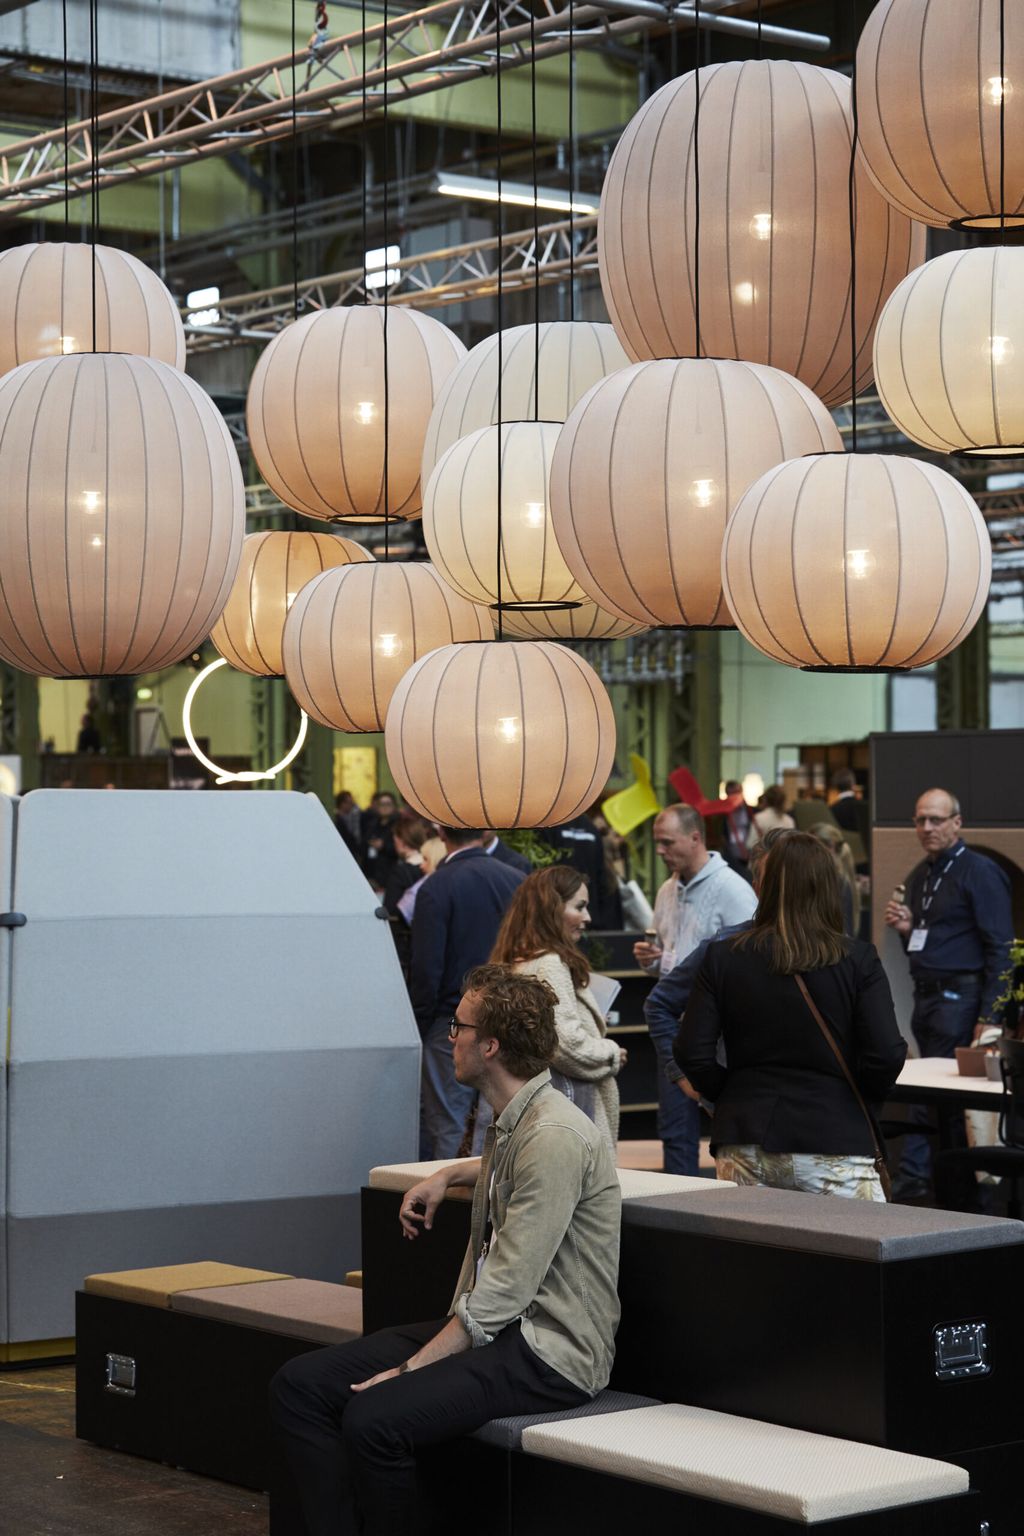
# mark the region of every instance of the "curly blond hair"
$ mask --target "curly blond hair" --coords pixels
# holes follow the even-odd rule
[[[556,993],[544,980],[516,972],[510,965],[489,963],[474,968],[464,979],[463,994],[475,994],[477,1002],[477,1025],[481,1035],[498,1040],[503,1065],[514,1076],[525,1080],[535,1076],[549,1066],[557,1046],[555,1019]]]

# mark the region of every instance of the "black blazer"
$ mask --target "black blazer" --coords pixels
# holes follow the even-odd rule
[[[758,1145],[770,1152],[861,1155],[873,1154],[872,1138],[860,1108],[793,977],[772,973],[759,951],[727,940],[711,945],[698,974],[673,1050],[680,1068],[707,1099],[715,1102],[711,1146]],[[880,1105],[900,1072],[908,1049],[896,1023],[890,988],[874,946],[853,939],[839,964],[807,973],[806,982],[868,1105]],[[715,1055],[719,1036],[724,1042],[727,1067]]]

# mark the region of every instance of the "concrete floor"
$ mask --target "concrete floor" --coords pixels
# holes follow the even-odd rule
[[[137,1458],[84,1444],[74,1438],[74,1370],[72,1365],[0,1372],[0,1531],[5,1536],[268,1536],[267,1499],[251,1492]]]

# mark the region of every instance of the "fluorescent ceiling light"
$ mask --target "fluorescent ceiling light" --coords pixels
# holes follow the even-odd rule
[[[440,194],[460,198],[529,207],[535,206],[534,190],[531,184],[502,181],[500,188],[497,181],[479,177],[445,173],[439,176],[436,189]],[[571,194],[566,190],[538,187],[536,197],[536,208],[556,211],[588,214],[598,211],[599,197],[577,192]]]
[[[364,266],[366,274],[365,286],[369,289],[376,289],[392,285],[400,280],[401,274],[399,268],[393,268],[388,264],[400,261],[400,248],[397,244],[365,251]]]
[[[220,290],[217,285],[189,292],[186,301],[189,312],[187,317],[190,324],[197,326],[214,324],[220,321],[220,311],[214,307],[220,299]]]

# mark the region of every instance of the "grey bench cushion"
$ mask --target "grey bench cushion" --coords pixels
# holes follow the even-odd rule
[[[605,1389],[587,1402],[574,1408],[543,1414],[509,1416],[492,1420],[473,1433],[472,1438],[502,1449],[518,1451],[521,1447],[523,1433],[528,1427],[557,1423],[615,1412],[621,1412],[655,1405],[658,1400]]]
[[[623,1208],[623,1227],[671,1228],[708,1237],[848,1257],[873,1262],[886,1262],[1024,1243],[1024,1223],[1000,1218],[755,1187],[726,1188],[715,1199],[685,1194],[629,1201]]]
[[[968,1491],[968,1473],[958,1466],[896,1451],[689,1406],[664,1404],[575,1423],[565,1422],[529,1427],[523,1433],[523,1451],[534,1455],[755,1510],[807,1525],[960,1494]]]
[[[352,1287],[306,1279],[283,1279],[240,1285],[223,1286],[179,1292],[171,1297],[171,1309],[324,1344],[347,1342],[362,1335],[362,1291]]]

